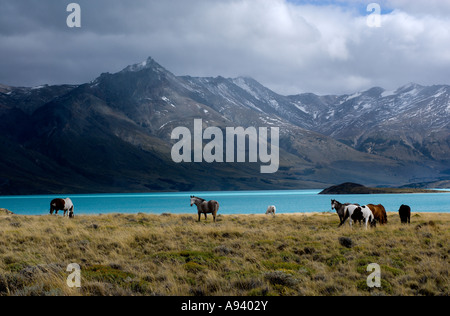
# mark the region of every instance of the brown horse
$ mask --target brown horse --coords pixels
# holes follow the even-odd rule
[[[367,207],[369,207],[373,214],[375,218],[381,225],[386,224],[388,223],[387,215],[386,211],[383,205],[379,204],[379,205],[368,204]]]
[[[207,214],[212,214],[214,219],[214,222],[216,222],[216,218],[219,208],[219,204],[218,202],[213,200],[209,201],[204,200],[204,199],[193,196],[191,196],[191,208],[194,204],[197,206],[198,212],[198,222],[200,222],[201,218],[201,214],[205,214],[205,220],[207,220]]]

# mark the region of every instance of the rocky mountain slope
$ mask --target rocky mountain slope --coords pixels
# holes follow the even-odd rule
[[[448,176],[449,130],[449,86],[425,87],[410,85],[390,93],[378,88],[350,96],[318,96],[311,94],[292,96],[281,96],[250,78],[199,78],[176,76],[150,58],[145,62],[129,66],[115,74],[104,73],[92,82],[77,86],[64,85],[23,88],[0,86],[0,194],[108,192],[140,192],[144,191],[319,188],[342,182],[351,181],[373,185],[394,185],[441,180]],[[280,127],[280,169],[276,174],[262,175],[258,164],[242,163],[208,163],[174,164],[169,153],[174,142],[169,138],[173,129],[181,125],[192,129],[194,119],[202,119],[204,127],[217,126],[223,130],[227,127]]]

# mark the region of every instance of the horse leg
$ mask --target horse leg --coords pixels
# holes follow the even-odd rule
[[[205,211],[204,216],[205,214],[205,219],[207,222],[207,213]]]
[[[199,211],[198,216],[198,222],[202,221],[201,220],[201,214]]]
[[[347,220],[349,218],[348,213],[344,215],[343,218],[342,220],[341,218],[341,222],[339,226],[339,227],[343,226]]]

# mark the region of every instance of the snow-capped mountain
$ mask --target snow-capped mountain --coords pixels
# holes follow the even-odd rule
[[[394,91],[386,91],[381,88],[373,88],[367,91],[351,95],[322,97],[307,95],[290,96],[292,100],[310,116],[310,121],[314,123],[311,129],[332,137],[362,151],[402,160],[410,160],[419,161],[426,159],[446,161],[448,157],[450,134],[450,86],[440,85],[427,87],[416,84],[409,84]]]
[[[395,91],[388,91],[378,88],[350,95],[334,96],[319,96],[312,94],[289,96],[279,95],[250,78],[197,78],[186,76],[176,76],[150,58],[144,62],[129,66],[114,74],[104,73],[92,82],[77,86],[43,86],[31,88],[0,87],[0,149],[4,154],[0,156],[0,193],[16,194],[23,193],[132,192],[171,190],[198,190],[319,188],[342,182],[352,181],[372,185],[399,185],[415,182],[445,180],[449,173],[450,133],[449,86],[424,87],[412,83]],[[251,164],[174,164],[170,157],[171,145],[170,134],[175,127],[185,126],[191,129],[195,118],[201,118],[206,126],[229,127],[280,127],[280,171],[272,175],[261,175],[258,167]]]

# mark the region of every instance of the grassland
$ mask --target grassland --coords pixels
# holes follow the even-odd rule
[[[196,215],[122,215],[79,216],[72,220],[51,216],[23,216],[0,214],[0,295],[65,295],[69,296],[128,295],[169,295],[192,296],[209,295],[218,296],[231,295],[235,296],[360,295],[449,295],[450,214],[415,214],[409,226],[401,225],[397,214],[389,214],[389,225],[366,231],[358,226],[337,228],[339,222],[336,214],[292,215],[278,215],[274,217],[256,215],[240,216],[220,216],[217,223],[195,221]],[[366,281],[370,273],[365,270],[370,262],[381,265],[381,289],[368,289]],[[69,288],[66,283],[69,273],[65,269],[71,262],[81,265],[81,288]],[[339,241],[345,236],[347,243]]]

